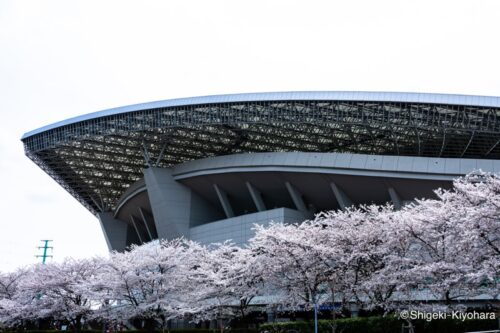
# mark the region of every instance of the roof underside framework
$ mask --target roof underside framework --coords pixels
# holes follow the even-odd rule
[[[133,183],[143,177],[143,169],[149,165],[168,167],[187,161],[214,156],[255,152],[349,152],[353,153],[413,156],[500,159],[500,107],[477,106],[412,102],[317,100],[265,100],[155,107],[101,116],[52,128],[23,137],[26,155],[45,171],[94,214],[114,208],[122,193]]]

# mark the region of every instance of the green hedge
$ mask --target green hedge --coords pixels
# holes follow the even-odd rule
[[[364,317],[340,319],[336,320],[337,326],[337,332],[342,333],[400,333],[403,322],[394,316],[388,316],[384,317]],[[445,320],[433,320],[429,322],[422,320],[413,321],[416,333],[461,333],[471,331],[491,330],[498,329],[498,320],[467,320],[463,321],[447,319]],[[267,331],[271,333],[286,333],[289,331],[297,331],[300,333],[310,333],[314,331],[314,322],[295,321],[293,322],[267,323],[260,325],[260,332]],[[209,329],[171,329],[169,333],[219,333],[219,330]],[[320,320],[318,324],[318,329],[319,333],[332,333],[331,325],[332,321],[328,320]],[[64,331],[46,330],[26,330],[21,333],[61,333]],[[231,329],[229,333],[257,333],[256,331],[243,329]],[[102,333],[102,330],[83,330],[79,333]],[[123,331],[129,333],[147,333],[143,330],[132,330],[130,331]],[[156,330],[155,333],[161,333],[161,330]]]
[[[337,328],[337,332],[348,333],[388,333],[395,332],[400,333],[401,329],[401,323],[397,318],[390,316],[392,317],[372,317],[340,319],[336,320]],[[295,322],[268,323],[260,325],[260,331],[278,332],[297,331],[301,333],[308,333],[314,331],[314,322],[295,321]],[[328,320],[319,320],[318,325],[318,333],[331,333],[332,331],[331,325],[332,321]]]
[[[366,317],[339,319],[336,321],[337,325],[337,332],[348,333],[400,333],[404,322],[393,316],[388,316],[384,317]],[[422,320],[417,320],[413,322],[416,333],[461,333],[469,331],[477,331],[498,329],[498,324],[497,320],[467,320],[463,321],[447,319],[445,320],[434,320],[429,322]],[[285,333],[289,331],[297,331],[300,333],[310,333],[314,331],[314,321],[308,322],[299,321],[295,322],[267,323],[260,326],[260,331],[267,331],[273,333]],[[328,320],[320,320],[318,324],[318,333],[332,333],[331,325],[332,321]]]
[[[220,333],[220,329],[204,329],[192,328],[188,328],[186,329],[171,329],[169,330],[165,329],[165,333],[169,332],[170,333]],[[237,333],[259,333],[259,331],[250,329],[236,328],[231,328],[230,331],[226,331],[224,332]],[[144,330],[140,329],[142,330],[135,330],[123,331],[123,333],[148,333],[151,331]],[[157,329],[153,332],[158,333],[162,333],[162,330]],[[61,333],[60,331],[57,333]]]
[[[451,333],[464,332],[475,331],[490,330],[499,329],[497,320],[477,320],[479,319],[462,321],[460,320],[447,319],[445,320],[433,320],[429,322],[421,320],[416,322],[416,332],[445,333]]]

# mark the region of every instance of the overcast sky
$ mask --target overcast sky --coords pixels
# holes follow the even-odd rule
[[[107,254],[107,248],[97,219],[25,156],[20,139],[24,132],[73,116],[127,104],[190,96],[247,92],[305,90],[353,90],[435,92],[500,96],[500,1],[403,1],[269,1],[123,1],[40,1],[0,0],[0,170],[2,179],[0,197],[0,270],[9,270],[41,260],[34,257],[41,239],[54,239],[54,261],[68,256],[81,257]]]

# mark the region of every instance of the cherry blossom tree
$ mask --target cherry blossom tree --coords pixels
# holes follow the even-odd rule
[[[190,303],[197,304],[197,313],[192,313],[194,320],[217,320],[221,331],[224,327],[224,321],[239,317],[244,319],[255,296],[261,294],[263,284],[262,278],[255,270],[255,258],[248,249],[241,248],[228,242],[220,244],[214,244],[209,247],[197,246],[196,255],[191,257],[192,261],[185,275],[188,285],[196,287],[191,293]]]
[[[397,212],[389,213],[390,218],[380,226],[386,235],[385,244],[394,244],[388,247],[396,250],[397,255],[390,255],[384,269],[370,279],[370,283],[394,285],[396,290],[392,297],[381,303],[387,308],[396,308],[411,304],[412,308],[423,307],[443,310],[462,307],[460,302],[480,296],[498,303],[498,289],[500,260],[497,252],[500,240],[500,211],[499,180],[497,175],[478,172],[456,180],[451,190],[435,190],[436,198],[419,200]]]
[[[500,181],[500,175],[480,172],[475,172],[454,181],[454,191],[437,191],[440,200],[455,209],[456,216],[453,227],[457,230],[455,243],[462,248],[468,249],[464,254],[464,260],[474,268],[467,274],[468,281],[476,292],[489,294],[492,298],[499,299],[500,295]]]
[[[400,215],[402,219],[402,226],[413,243],[412,251],[409,256],[413,259],[411,265],[407,267],[406,274],[412,278],[406,280],[407,290],[425,289],[425,292],[430,292],[429,299],[443,301],[449,306],[454,301],[468,296],[470,292],[466,277],[474,269],[466,259],[470,243],[460,242],[461,234],[456,225],[458,212],[456,210],[462,211],[462,208],[451,203],[438,200],[423,200],[408,208]],[[406,281],[398,281],[402,284]]]
[[[316,319],[318,306],[323,300],[328,282],[330,266],[326,265],[315,240],[315,231],[308,223],[292,224],[272,223],[269,227],[255,226],[256,233],[249,243],[249,247],[257,257],[258,270],[265,282],[272,297],[268,298],[270,303],[282,304],[291,308],[304,306],[306,310],[313,307]]]
[[[153,329],[158,321],[163,329],[169,320],[180,316],[189,311],[185,307],[186,303],[183,299],[187,297],[183,289],[184,273],[183,265],[187,262],[193,248],[190,243],[180,239],[171,241],[152,242],[141,246],[133,246],[129,251],[121,253],[116,252],[112,254],[109,261],[93,284],[92,289],[96,292],[101,294],[100,299],[108,299],[113,301],[103,305],[99,311],[99,315],[111,319],[120,318],[125,321],[131,319],[143,319],[148,329]]]
[[[101,267],[102,260],[97,258],[92,259],[67,259],[60,263],[41,264],[33,266],[25,275],[19,284],[19,289],[15,298],[25,319],[40,319],[49,318],[55,320],[66,321],[78,332],[81,328],[82,322],[92,313],[92,300],[87,296],[86,283]]]
[[[22,312],[20,312],[21,304],[18,303],[17,298],[20,291],[19,289],[19,285],[22,279],[26,277],[27,269],[22,268],[12,272],[2,273],[0,271],[0,327],[11,327],[20,325],[23,319]]]
[[[406,260],[411,244],[407,236],[399,232],[400,228],[398,213],[393,210],[392,206],[380,206],[373,205],[356,208],[351,208],[344,211],[333,211],[320,214],[308,224],[316,231],[310,236],[318,250],[318,255],[325,262],[328,287],[332,303],[336,302],[345,305],[357,303],[358,307],[372,309],[387,310],[399,296],[399,279],[403,277],[406,270]]]

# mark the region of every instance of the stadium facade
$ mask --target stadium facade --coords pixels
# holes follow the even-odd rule
[[[170,239],[182,236],[205,244],[231,239],[240,245],[251,237],[253,223],[267,224],[271,221],[296,222],[310,218],[317,212],[348,207],[352,205],[390,202],[397,208],[417,198],[432,197],[434,188],[449,188],[455,178],[477,169],[500,173],[500,97],[437,94],[354,92],[284,92],[223,95],[176,99],[128,106],[97,112],[66,120],[26,133],[22,138],[26,155],[55,180],[99,219],[110,249],[122,251],[131,244],[138,244],[160,238]]]

